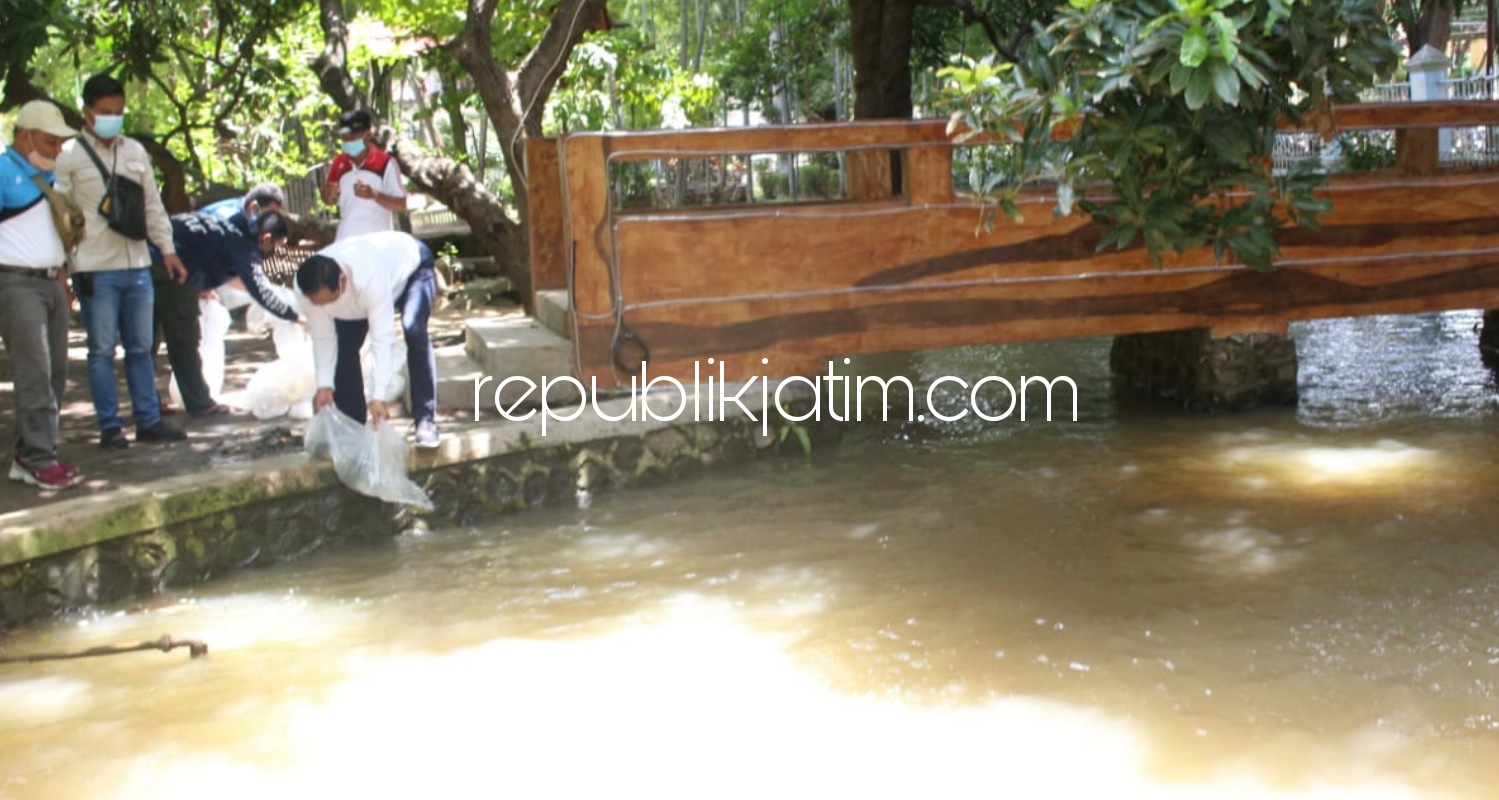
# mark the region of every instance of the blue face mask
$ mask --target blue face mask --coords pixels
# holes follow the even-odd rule
[[[351,141],[342,141],[341,145],[343,152],[352,157],[357,157],[363,153],[366,148],[366,144],[363,138]]]
[[[120,135],[123,125],[123,115],[95,115],[92,127],[94,134],[102,140],[110,140]]]

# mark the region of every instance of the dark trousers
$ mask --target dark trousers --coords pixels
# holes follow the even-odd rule
[[[153,263],[152,271],[155,294],[154,323],[163,344],[186,409],[191,414],[198,414],[211,408],[216,404],[205,381],[199,349],[201,340],[199,291],[192,283],[179,284],[167,277],[163,266]]]
[[[396,299],[394,310],[400,313],[406,348],[411,417],[417,421],[436,419],[436,359],[427,328],[436,291],[433,252],[422,243],[420,264]],[[368,419],[360,353],[368,333],[367,320],[343,320],[335,319],[338,349],[333,388],[335,406],[346,415],[362,423]]]

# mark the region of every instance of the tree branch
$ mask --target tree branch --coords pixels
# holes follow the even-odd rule
[[[358,93],[347,71],[348,28],[344,15],[342,0],[320,0],[320,21],[324,36],[324,49],[312,62],[311,67],[318,77],[321,88],[338,107],[344,110],[353,110],[359,106]]]
[[[991,20],[977,9],[971,0],[915,0],[915,5],[936,8],[954,8],[960,11],[964,25],[976,25],[980,27],[993,48],[1010,63],[1018,62],[1017,54],[1026,34],[1025,30],[1018,32],[1014,42],[1006,44]]]
[[[518,71],[519,94],[525,105],[521,120],[527,135],[540,136],[544,99],[548,97],[566,69],[568,57],[574,48],[594,25],[606,5],[606,0],[563,0],[553,12],[551,21],[541,40],[523,60]],[[507,150],[507,158],[512,154]]]

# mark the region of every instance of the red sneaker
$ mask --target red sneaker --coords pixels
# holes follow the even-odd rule
[[[55,463],[47,467],[36,470],[24,464],[18,457],[12,461],[8,477],[14,481],[22,482],[44,490],[59,490],[69,488],[78,482],[79,476],[76,472],[70,474],[66,466],[60,463]]]

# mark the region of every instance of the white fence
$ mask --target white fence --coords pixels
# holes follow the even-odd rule
[[[1385,152],[1392,166],[1394,157],[1394,131],[1370,131],[1358,134],[1356,142],[1341,137],[1329,143],[1313,132],[1279,133],[1274,149],[1273,161],[1276,171],[1284,171],[1299,163],[1316,160],[1329,170],[1348,169],[1348,157],[1356,147],[1366,166],[1370,160],[1377,162]],[[1441,164],[1451,166],[1499,165],[1499,128],[1482,126],[1441,129]],[[1458,100],[1486,100],[1499,98],[1499,76],[1492,74],[1446,77],[1436,81],[1438,98]],[[1412,98],[1411,82],[1374,85],[1360,96],[1364,102],[1410,102]]]

